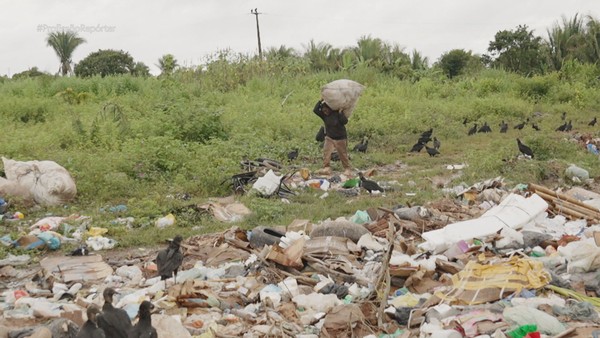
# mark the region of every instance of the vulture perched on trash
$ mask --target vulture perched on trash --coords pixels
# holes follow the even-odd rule
[[[182,237],[178,234],[171,242],[167,248],[159,252],[156,259],[157,264],[158,272],[161,277],[161,280],[165,280],[173,276],[176,278],[177,272],[183,261],[183,255],[180,250],[180,246],[182,241]]]
[[[75,338],[106,338],[104,331],[100,328],[98,326],[97,316],[101,313],[98,307],[94,305],[90,305],[87,310],[87,315],[88,319],[83,325]]]
[[[143,301],[140,305],[138,313],[139,320],[129,333],[129,338],[156,338],[158,337],[156,329],[152,326],[151,319],[151,312],[154,308],[154,305],[149,301]]]
[[[117,293],[113,288],[108,287],[104,290],[103,294],[105,302],[102,308],[102,313],[98,317],[98,325],[104,332],[107,338],[128,338],[128,334],[132,327],[130,318],[125,310],[114,307],[112,303],[113,301],[113,295]]]

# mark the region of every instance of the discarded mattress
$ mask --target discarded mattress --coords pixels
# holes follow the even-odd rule
[[[510,194],[498,205],[490,209],[479,218],[455,223],[449,225],[443,228],[423,233],[422,238],[426,241],[418,246],[425,250],[440,253],[446,250],[453,244],[463,240],[468,240],[476,238],[483,238],[494,234],[505,227],[513,229],[519,229],[534,219],[548,208],[548,204],[539,195],[535,194],[527,198],[514,194]]]

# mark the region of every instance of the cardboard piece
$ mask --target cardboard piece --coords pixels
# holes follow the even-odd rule
[[[40,261],[40,264],[46,274],[52,274],[59,277],[63,282],[80,281],[92,281],[106,278],[108,276],[112,275],[113,270],[108,264],[104,262],[101,255],[91,255],[87,256],[52,257],[46,257]]]

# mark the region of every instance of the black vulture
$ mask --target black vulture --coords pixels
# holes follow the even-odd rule
[[[431,141],[432,140],[431,137],[425,137],[421,136],[418,140],[417,142],[420,143],[425,144]]]
[[[462,123],[465,127],[468,123],[468,119],[466,118],[464,118]]]
[[[417,143],[413,145],[410,151],[411,152],[420,152],[426,144],[418,142]]]
[[[499,126],[500,126],[500,133],[506,133],[508,129],[508,124],[503,120]]]
[[[524,155],[529,157],[533,159],[534,157],[533,151],[527,146],[520,141],[521,140],[517,138],[518,147],[520,152]]]
[[[572,124],[570,119],[566,126],[564,131],[566,131],[567,132],[572,130]]]
[[[433,132],[433,128],[430,128],[430,129],[426,131],[421,134],[421,138],[431,138]]]
[[[555,131],[559,131],[563,132],[566,131],[567,127],[568,127],[568,123],[566,122],[564,123],[555,129]]]
[[[441,153],[435,148],[432,148],[425,146],[426,150],[430,157],[433,157]]]
[[[468,132],[469,137],[470,135],[474,135],[477,131],[477,128],[478,126],[476,122]]]
[[[563,120],[563,122],[566,118],[566,113],[567,115],[566,111],[564,111],[561,116],[561,120]]]
[[[595,126],[595,125],[597,122],[597,120],[595,116],[588,124],[588,126]]]
[[[104,331],[98,327],[97,317],[101,310],[95,305],[90,305],[87,310],[87,315],[88,319],[83,325],[75,338],[106,338]]]
[[[366,153],[368,146],[368,138],[364,138],[362,141],[354,146],[353,151],[361,152]]]
[[[129,334],[129,338],[156,338],[158,337],[156,329],[152,327],[151,318],[151,312],[154,308],[154,305],[149,301],[143,301],[140,305],[138,313],[139,320],[138,321]]]
[[[521,123],[516,125],[514,128],[515,129],[521,130],[523,129],[525,125],[529,123],[529,118],[528,118],[523,122]]]
[[[161,277],[161,280],[166,280],[174,275],[174,279],[176,278],[177,272],[183,261],[183,255],[180,250],[180,247],[182,239],[181,235],[176,235],[170,243],[168,247],[158,253],[156,260],[157,264],[158,272]]]
[[[317,133],[315,137],[315,140],[318,142],[324,142],[325,138],[326,135],[324,126],[321,126]]]
[[[441,142],[435,137],[433,139],[433,145],[436,150],[440,150],[439,149],[441,145]]]
[[[289,161],[293,161],[294,160],[298,157],[299,151],[299,149],[297,148],[295,148],[287,154],[287,157]]]
[[[532,123],[532,128],[536,130],[536,131],[540,131],[541,129],[536,123]]]
[[[485,123],[479,128],[478,133],[486,133],[493,132],[487,123],[488,122],[483,122]]]
[[[98,317],[98,325],[105,333],[106,337],[117,338],[128,338],[128,333],[132,327],[130,318],[125,310],[116,308],[112,305],[113,295],[117,292],[112,288],[109,287],[104,290],[103,294],[105,302],[102,308],[102,313]]]
[[[377,191],[384,192],[384,189],[378,185],[375,181],[369,180],[365,178],[362,172],[359,172],[358,174],[361,181],[361,186],[365,189],[370,193],[373,191]]]

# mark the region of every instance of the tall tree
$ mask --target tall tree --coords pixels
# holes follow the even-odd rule
[[[52,32],[48,34],[47,40],[47,45],[53,48],[60,61],[59,71],[64,77],[71,72],[72,56],[75,49],[86,41],[82,38],[78,36],[76,32],[70,31],[63,31],[59,32]]]
[[[82,77],[87,77],[95,75],[99,75],[103,77],[110,75],[127,74],[133,74],[135,67],[134,60],[127,52],[111,50],[99,50],[99,51],[91,53],[77,64],[74,69],[75,75]]]
[[[586,49],[586,43],[585,28],[583,20],[577,13],[573,18],[569,19],[563,16],[562,21],[562,26],[558,23],[553,26],[553,28],[548,30],[548,42],[550,50],[550,59],[555,70],[560,70],[564,61],[574,59],[582,62],[586,61],[585,53]]]
[[[158,60],[158,64],[157,65],[161,71],[161,75],[171,75],[179,65],[178,64],[177,60],[175,58],[172,54],[165,54]]]
[[[488,48],[488,52],[492,55],[487,57],[491,60],[491,66],[503,69],[525,75],[541,74],[545,71],[546,61],[544,43],[542,38],[534,36],[532,31],[530,31],[526,25],[519,25],[514,31],[504,30],[496,33],[494,41],[491,41]]]
[[[600,21],[591,16],[587,16],[586,33],[586,38],[587,42],[588,50],[589,61],[593,63],[600,64]]]
[[[449,78],[453,78],[459,75],[464,74],[468,71],[472,71],[482,67],[481,58],[475,55],[473,55],[471,51],[466,51],[462,49],[455,49],[443,54],[438,60],[437,64]]]

